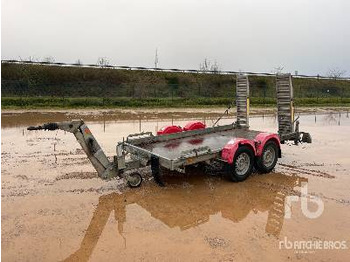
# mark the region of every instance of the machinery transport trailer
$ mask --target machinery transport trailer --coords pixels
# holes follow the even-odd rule
[[[278,122],[278,134],[249,130],[249,80],[247,75],[237,75],[236,94],[237,121],[229,125],[208,127],[200,122],[190,122],[183,128],[176,126],[167,126],[158,131],[157,135],[147,132],[130,135],[116,146],[117,153],[112,162],[107,157],[83,120],[75,120],[66,122],[50,123],[35,127],[28,127],[28,130],[55,130],[59,129],[73,133],[97,172],[100,178],[107,179],[118,176],[124,176],[131,187],[141,186],[142,178],[137,169],[151,165],[152,174],[159,185],[164,185],[161,176],[163,168],[183,172],[187,166],[202,164],[209,164],[214,161],[219,162],[229,178],[237,182],[245,180],[252,172],[254,167],[257,171],[264,173],[270,172],[275,166],[281,155],[280,143],[291,140],[296,144],[301,141],[311,143],[311,136],[307,133],[299,132],[299,121],[294,119],[293,93],[292,78],[290,74],[278,75],[276,78],[276,82]]]

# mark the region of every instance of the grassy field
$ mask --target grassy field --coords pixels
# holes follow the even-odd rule
[[[2,97],[1,99],[2,109],[31,109],[40,108],[44,109],[53,108],[112,108],[129,107],[133,108],[138,107],[162,107],[166,108],[171,107],[175,108],[186,107],[225,107],[232,103],[232,98],[153,98],[135,99],[126,97],[106,98],[90,97],[68,98],[46,97]],[[295,98],[295,106],[350,106],[350,98],[345,98],[333,97],[331,98]],[[276,106],[276,101],[272,98],[250,98],[251,106],[262,107]]]
[[[206,74],[171,72],[163,72],[135,70],[118,70],[103,68],[62,67],[52,66],[13,64],[1,63],[1,85],[2,109],[31,108],[103,108],[126,107],[182,107],[227,106],[234,99],[236,80],[235,75]],[[350,81],[317,79],[306,79],[294,78],[293,83],[296,106],[350,106]],[[275,105],[275,76],[249,76],[251,106],[266,106]]]

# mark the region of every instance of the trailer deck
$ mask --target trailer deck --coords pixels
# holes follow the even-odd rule
[[[193,136],[174,139],[166,141],[155,142],[146,144],[140,144],[139,146],[144,149],[150,151],[150,153],[154,154],[166,159],[173,160],[178,159],[184,156],[186,152],[190,152],[199,148],[208,148],[212,152],[217,152],[221,151],[224,146],[233,138],[244,138],[252,140],[256,137],[257,134],[262,132],[244,129],[236,129],[234,128],[230,130],[220,131],[199,135]]]
[[[242,127],[236,124],[231,124],[229,125],[219,126],[208,128],[177,133],[171,134],[154,136],[149,133],[144,133],[132,135],[127,138],[126,142],[120,143],[124,150],[132,155],[134,159],[138,159],[142,162],[147,163],[152,157],[156,157],[160,164],[170,170],[182,169],[186,166],[213,159],[221,159],[221,152],[226,144],[231,140],[237,138],[247,139],[253,141],[257,135],[262,132],[250,130],[246,127]]]

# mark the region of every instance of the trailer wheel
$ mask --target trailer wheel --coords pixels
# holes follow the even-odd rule
[[[152,174],[154,178],[155,181],[159,186],[164,187],[165,185],[164,181],[162,179],[162,170],[159,161],[159,157],[153,155],[152,157],[151,155],[151,168]]]
[[[275,166],[277,162],[279,149],[277,145],[274,141],[268,141],[264,146],[261,156],[256,158],[256,164],[255,166],[257,170],[261,173],[268,173],[272,171]]]
[[[130,174],[127,176],[127,182],[129,186],[133,188],[138,187],[141,185],[142,181],[142,177],[139,173],[135,172]]]
[[[301,141],[305,143],[312,143],[312,139],[310,134],[308,133],[303,133],[302,138],[302,140]]]
[[[240,146],[235,154],[233,161],[233,162],[230,166],[229,177],[232,181],[237,182],[244,181],[252,172],[254,161],[254,154],[252,150],[247,146]]]

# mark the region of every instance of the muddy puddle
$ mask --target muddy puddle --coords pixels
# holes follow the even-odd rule
[[[216,172],[203,174],[200,170],[192,169],[183,174],[168,174],[165,178],[168,187],[162,188],[155,185],[147,168],[142,170],[145,181],[140,188],[131,190],[124,186],[124,181],[120,179],[105,181],[99,179],[72,134],[61,131],[27,131],[25,127],[51,121],[83,117],[108,156],[114,155],[116,142],[130,134],[142,131],[155,131],[164,125],[173,123],[183,125],[194,117],[211,125],[216,119],[220,112],[203,111],[191,113],[128,112],[123,115],[91,111],[83,113],[41,112],[20,113],[10,112],[2,114],[1,182],[2,188],[2,260],[7,261],[247,261],[316,261],[347,261],[350,256],[350,120],[348,112],[307,112],[300,117],[300,129],[311,133],[314,143],[295,146],[282,144],[282,157],[273,173],[262,175],[254,174],[243,183],[231,183]],[[264,111],[261,115],[250,118],[251,129],[276,132],[276,115]],[[300,248],[300,241],[313,242],[306,248]],[[226,124],[233,121],[225,117],[219,124]],[[323,210],[318,217],[312,217],[322,206]],[[297,242],[296,246],[290,247],[290,242]],[[326,243],[327,247],[315,243]]]

